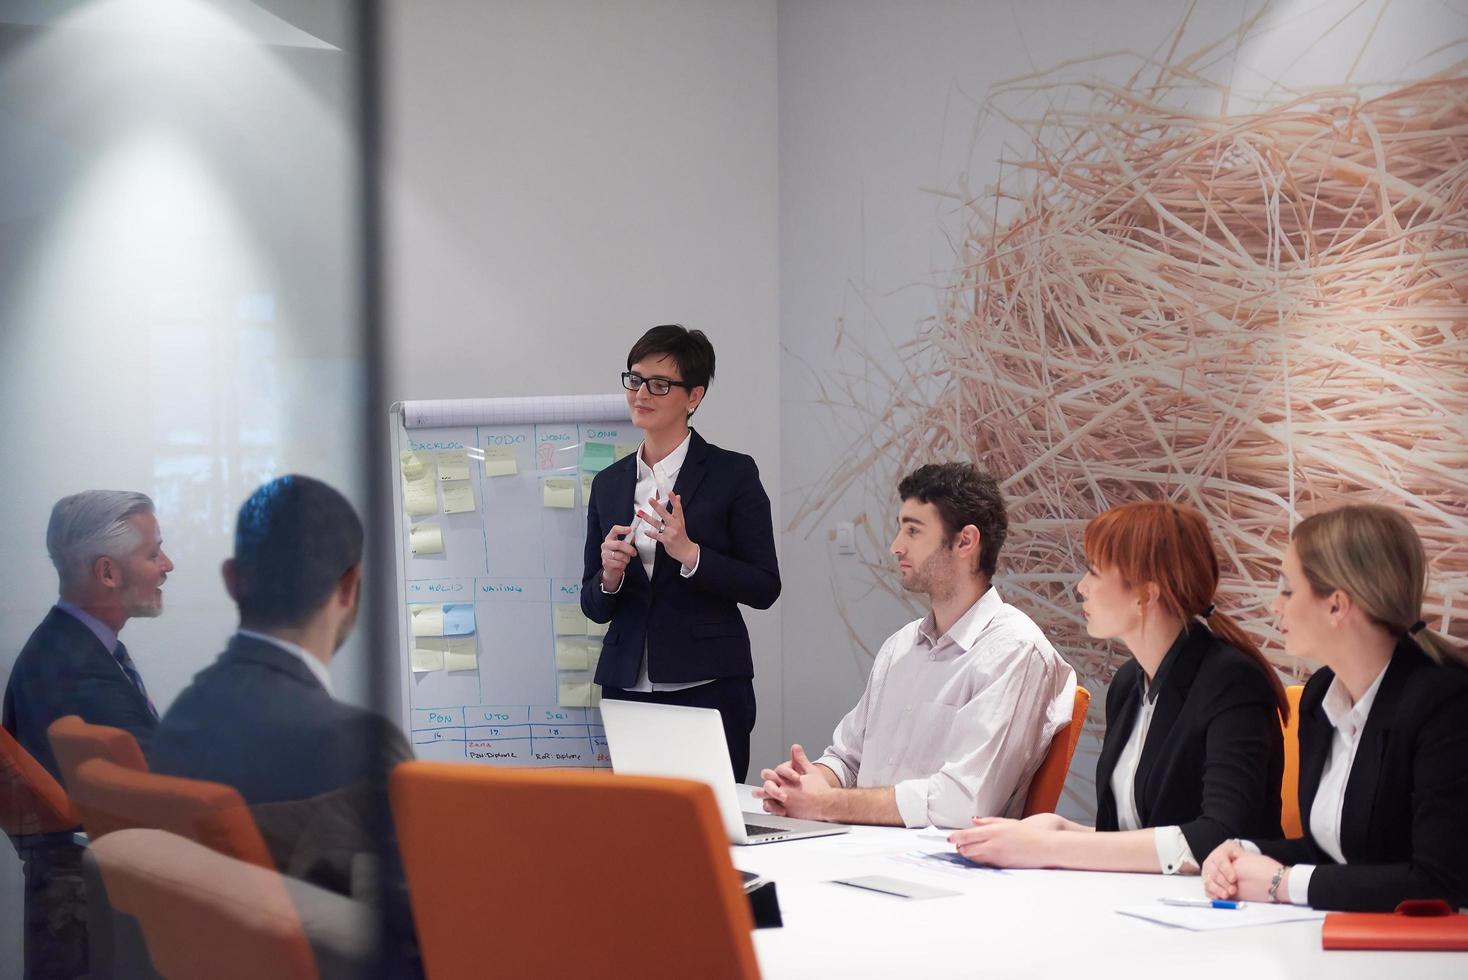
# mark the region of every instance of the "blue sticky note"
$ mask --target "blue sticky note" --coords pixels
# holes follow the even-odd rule
[[[471,603],[456,603],[443,605],[443,636],[458,636],[471,634],[475,633],[474,608]]]

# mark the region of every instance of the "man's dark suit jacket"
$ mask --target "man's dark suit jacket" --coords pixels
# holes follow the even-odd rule
[[[1135,802],[1142,827],[1179,826],[1196,860],[1201,864],[1217,845],[1230,838],[1255,835],[1280,836],[1280,796],[1284,754],[1282,732],[1273,688],[1259,663],[1218,638],[1199,623],[1192,623],[1165,656],[1152,685],[1157,701],[1134,781]],[[1146,677],[1133,659],[1118,671],[1107,694],[1105,739],[1097,768],[1097,830],[1118,830],[1117,803],[1110,785],[1117,762],[1136,722]]]
[[[46,730],[58,718],[75,713],[88,723],[117,727],[128,731],[145,750],[158,722],[144,694],[138,690],[89,627],[68,613],[54,607],[28,639],[13,667],[3,699],[3,726],[60,782],[61,776]]]
[[[155,734],[147,759],[154,772],[224,783],[236,788],[250,805],[307,799],[364,782],[380,782],[388,768],[413,755],[401,731],[377,714],[334,700],[304,663],[287,651],[264,641],[236,635],[215,663],[199,673],[171,706]]]
[[[1410,639],[1399,641],[1373,702],[1348,776],[1341,819],[1341,849],[1348,863],[1339,865],[1314,842],[1309,832],[1310,814],[1330,753],[1334,732],[1321,704],[1335,674],[1328,668],[1317,671],[1306,685],[1300,704],[1299,804],[1306,836],[1288,840],[1255,840],[1263,853],[1287,865],[1301,863],[1317,865],[1310,879],[1308,901],[1315,908],[1352,911],[1392,911],[1402,900],[1440,898],[1456,908],[1468,905],[1468,669],[1434,664]]]
[[[769,501],[752,458],[710,445],[695,431],[673,489],[682,499],[687,536],[701,547],[696,574],[682,578],[680,565],[658,544],[651,581],[636,557],[629,563],[619,592],[608,596],[600,588],[601,544],[613,525],[631,525],[634,516],[633,497],[637,481],[637,455],[632,453],[602,470],[592,483],[580,605],[590,620],[609,624],[595,680],[604,687],[625,688],[635,685],[644,648],[648,655],[649,676],[653,681],[678,682],[753,676],[749,635],[737,604],[766,609],[775,602],[781,591]]]
[[[417,973],[411,915],[386,793],[386,776],[391,767],[413,756],[402,731],[378,714],[334,700],[306,665],[291,653],[268,642],[236,634],[214,664],[199,673],[164,715],[147,758],[154,772],[228,784],[241,792],[282,871],[345,894],[355,887],[350,872],[354,855],[374,852],[383,859],[379,892],[388,931],[388,956],[406,956],[406,976]]]

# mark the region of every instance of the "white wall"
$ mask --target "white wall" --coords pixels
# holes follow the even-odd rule
[[[707,331],[718,353],[718,374],[696,424],[709,441],[753,455],[779,515],[780,461],[778,355],[776,20],[775,0],[496,2],[402,0],[388,5],[387,113],[388,131],[390,394],[394,399],[617,391],[628,347],[646,328],[674,321]],[[780,607],[746,614],[753,640],[760,719],[754,735],[754,759],[774,758],[781,743]]]

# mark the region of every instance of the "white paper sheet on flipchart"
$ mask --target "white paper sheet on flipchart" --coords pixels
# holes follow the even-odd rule
[[[595,422],[628,421],[626,397],[616,394],[431,400],[409,400],[401,403],[403,424],[408,429],[527,424],[569,424]]]
[[[1118,907],[1116,913],[1166,926],[1193,931],[1211,931],[1324,919],[1325,912],[1299,906],[1264,903],[1247,903],[1240,909],[1218,909],[1168,905],[1160,902]]]

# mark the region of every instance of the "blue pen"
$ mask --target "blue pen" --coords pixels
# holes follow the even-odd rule
[[[1245,908],[1246,903],[1242,901],[1180,898],[1162,898],[1158,900],[1163,904],[1182,907],[1222,909],[1233,910]]]

